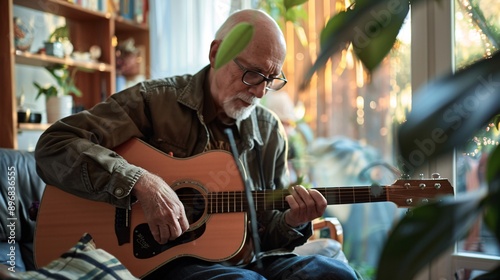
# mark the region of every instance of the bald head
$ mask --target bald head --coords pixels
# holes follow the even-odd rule
[[[219,29],[216,34],[215,40],[223,40],[225,36],[229,33],[233,27],[242,22],[246,22],[253,25],[255,31],[251,42],[243,52],[258,52],[253,55],[270,55],[283,60],[286,53],[286,43],[282,32],[275,20],[266,13],[260,10],[252,9],[244,9],[236,12],[230,15],[226,21],[222,25]]]
[[[231,120],[240,120],[248,118],[253,111],[259,99],[266,95],[268,82],[283,75],[282,68],[286,54],[286,46],[284,36],[276,22],[268,15],[262,11],[249,9],[235,12],[225,21],[216,34],[216,38],[211,42],[209,57],[211,66],[208,75],[207,83],[220,119],[230,124]],[[232,61],[216,69],[215,64],[216,57],[227,34],[237,25],[244,22],[250,24],[254,27],[253,35],[248,45]]]

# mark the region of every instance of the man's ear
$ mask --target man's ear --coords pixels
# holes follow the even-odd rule
[[[221,44],[222,40],[213,40],[210,46],[209,57],[210,64],[213,69],[215,66],[215,61],[216,55]]]

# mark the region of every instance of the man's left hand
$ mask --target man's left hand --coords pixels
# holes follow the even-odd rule
[[[297,227],[301,225],[309,222],[323,215],[324,212],[327,206],[327,202],[325,198],[321,193],[314,189],[307,189],[301,185],[297,185],[290,188],[290,195],[286,196],[285,198],[291,208],[285,213],[285,220],[288,225],[292,227]]]

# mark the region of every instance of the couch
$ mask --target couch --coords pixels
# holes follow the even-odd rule
[[[34,156],[32,152],[7,149],[0,148],[0,182],[1,188],[0,207],[1,216],[0,225],[0,263],[4,264],[18,271],[30,270],[35,269],[33,257],[33,239],[35,228],[34,204],[40,201],[45,184],[38,176],[36,172]]]
[[[42,196],[46,184],[37,176],[34,156],[32,152],[0,148],[0,169],[3,173],[0,177],[0,181],[2,194],[0,198],[1,223],[0,230],[0,264],[4,265],[0,270],[0,279],[3,271],[14,272],[33,271],[38,269],[35,265],[33,253],[33,241],[37,208]],[[343,235],[341,226],[335,218],[319,219],[314,225],[317,232],[306,245],[296,247],[296,253],[303,254],[322,254],[348,262],[341,249]],[[81,253],[83,247],[86,254],[94,254],[93,259],[97,258],[102,262],[111,260],[114,264],[119,266],[123,273],[129,275],[127,270],[111,255],[94,247],[89,237],[84,236],[74,248],[68,248],[69,252]],[[61,273],[61,266],[68,270],[69,265],[81,266],[81,264],[74,265],[74,258],[65,257],[55,261],[54,265],[50,268],[52,273]],[[29,279],[34,274],[17,274],[22,276],[14,279]],[[328,238],[323,238],[325,233],[325,229]],[[113,272],[117,271],[115,266]]]

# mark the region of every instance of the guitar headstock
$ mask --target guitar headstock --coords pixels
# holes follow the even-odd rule
[[[440,198],[440,197],[454,195],[454,189],[450,182],[445,178],[441,178],[433,174],[433,178],[425,179],[398,179],[390,186],[386,188],[387,196],[387,200],[393,202],[399,207],[409,208],[418,206]]]

